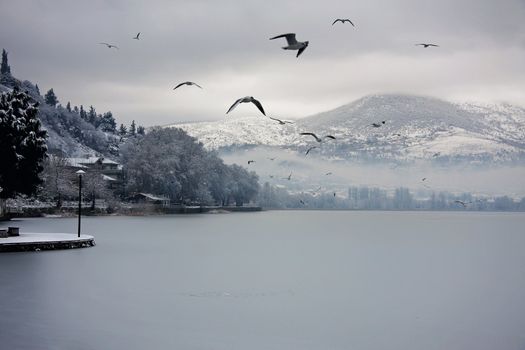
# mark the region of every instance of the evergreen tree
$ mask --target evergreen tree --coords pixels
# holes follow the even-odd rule
[[[87,120],[90,124],[95,125],[97,117],[97,115],[94,107],[92,106],[91,105],[88,113],[88,117]]]
[[[129,132],[131,136],[135,136],[136,134],[136,125],[134,120],[133,120],[130,126]]]
[[[68,100],[66,107],[66,108],[68,112],[72,112],[71,106],[69,101]]]
[[[81,119],[86,120],[87,120],[87,114],[83,108],[83,105],[80,106],[79,114],[81,118]]]
[[[29,195],[34,194],[41,181],[39,175],[43,168],[42,161],[46,157],[47,149],[46,143],[47,133],[41,127],[41,123],[38,117],[38,103],[34,103],[29,95],[16,89],[11,92],[0,95],[0,151],[0,194],[0,199],[10,198],[18,193]]]
[[[40,91],[37,83],[35,86],[35,89],[38,95],[40,96]]]
[[[3,74],[9,74],[11,73],[9,64],[8,63],[8,54],[5,49],[3,49],[2,54],[2,56],[0,68],[0,73]]]
[[[137,134],[141,135],[145,135],[145,128],[142,126],[138,126],[137,130]]]
[[[123,125],[125,124],[121,124],[119,129],[119,133],[121,136],[125,136],[127,133],[127,128]]]
[[[102,131],[115,133],[116,131],[116,123],[114,118],[111,112],[109,111],[100,117],[100,125],[99,125]]]
[[[73,110],[73,114],[74,113],[78,115],[79,113],[79,108],[76,106],[74,106]]]
[[[52,88],[45,94],[45,103],[51,106],[56,107],[56,106],[58,103],[59,102]]]

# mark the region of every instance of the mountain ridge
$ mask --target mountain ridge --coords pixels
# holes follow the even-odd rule
[[[367,96],[331,110],[296,120],[294,124],[280,125],[265,117],[227,117],[223,120],[211,122],[183,123],[171,124],[166,127],[180,127],[196,138],[208,148],[217,150],[241,148],[248,146],[260,146],[283,147],[302,152],[308,147],[317,144],[311,138],[298,136],[300,131],[314,132],[321,135],[331,134],[337,137],[336,142],[324,142],[320,153],[324,156],[342,160],[391,161],[397,162],[424,159],[435,161],[497,162],[520,161],[525,159],[525,109],[508,104],[487,105],[467,103],[453,103],[431,97],[393,94],[375,95]],[[385,124],[378,128],[373,128],[372,123],[380,123],[384,120]]]

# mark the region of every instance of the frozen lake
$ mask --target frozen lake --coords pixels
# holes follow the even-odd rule
[[[95,235],[97,247],[85,249],[31,253],[5,253],[0,255],[0,349],[105,349],[243,349],[317,349],[448,349],[525,349],[525,213],[496,213],[271,211],[256,213],[219,214],[145,217],[91,217],[83,220],[83,233]],[[76,232],[76,219],[42,218],[16,221],[22,230],[32,232]]]

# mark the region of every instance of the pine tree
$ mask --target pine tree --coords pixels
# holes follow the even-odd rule
[[[73,110],[73,114],[74,113],[78,115],[79,113],[79,108],[76,106],[74,106]]]
[[[52,88],[45,94],[44,100],[45,98],[45,103],[51,106],[56,107],[56,106],[58,103],[59,102]]]
[[[97,117],[97,115],[94,107],[92,106],[91,105],[88,113],[88,117],[87,120],[90,124],[95,125]]]
[[[138,126],[137,130],[137,134],[141,135],[145,135],[145,128],[142,126]]]
[[[69,101],[68,100],[66,107],[66,108],[68,112],[72,112],[71,105]]]
[[[87,120],[87,114],[83,108],[83,104],[82,106],[81,104],[79,112],[80,117],[84,120]]]
[[[105,114],[101,116],[100,121],[100,127],[102,131],[115,133],[116,131],[116,123],[114,118],[111,112],[106,112]]]
[[[130,126],[129,132],[131,136],[135,136],[136,134],[136,125],[134,120],[133,120]]]
[[[11,74],[10,67],[8,63],[8,54],[5,49],[3,49],[2,54],[2,56],[0,68],[0,73],[3,74]]]
[[[121,124],[119,128],[119,133],[121,136],[125,136],[127,133],[127,128],[123,125],[125,124]]]
[[[29,95],[16,89],[11,92],[0,95],[0,151],[0,194],[0,199],[10,198],[18,193],[30,195],[35,193],[41,181],[39,175],[43,168],[42,161],[46,157],[47,149],[46,142],[47,132],[41,128],[41,123],[38,117],[38,103],[33,102]]]
[[[38,95],[40,96],[40,91],[37,83],[35,86],[35,89]]]

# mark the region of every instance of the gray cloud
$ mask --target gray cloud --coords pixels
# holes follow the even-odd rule
[[[429,95],[454,100],[503,101],[525,105],[525,2],[520,0],[486,1],[464,0],[423,1],[419,0],[339,1],[306,2],[301,1],[110,1],[21,0],[3,3],[0,15],[0,45],[9,50],[12,69],[16,76],[34,81],[43,89],[54,88],[62,102],[70,101],[75,104],[93,104],[99,111],[112,110],[120,121],[128,122],[134,119],[145,125],[163,124],[185,120],[223,118],[227,108],[236,98],[249,94],[260,98],[271,114],[292,117],[300,117],[329,109],[371,93],[398,92]],[[310,40],[310,46],[298,60],[293,53],[281,50],[282,42],[267,40],[270,36],[295,31],[299,40]],[[193,80],[204,86],[204,90],[187,88],[172,92],[173,84],[186,80]],[[335,17],[348,17],[355,21],[357,29],[346,25],[330,26]],[[442,46],[437,49],[422,49],[413,45],[423,41],[436,42]],[[97,43],[103,41],[115,43],[121,50],[110,50]],[[139,31],[143,32],[140,41],[130,39]]]

